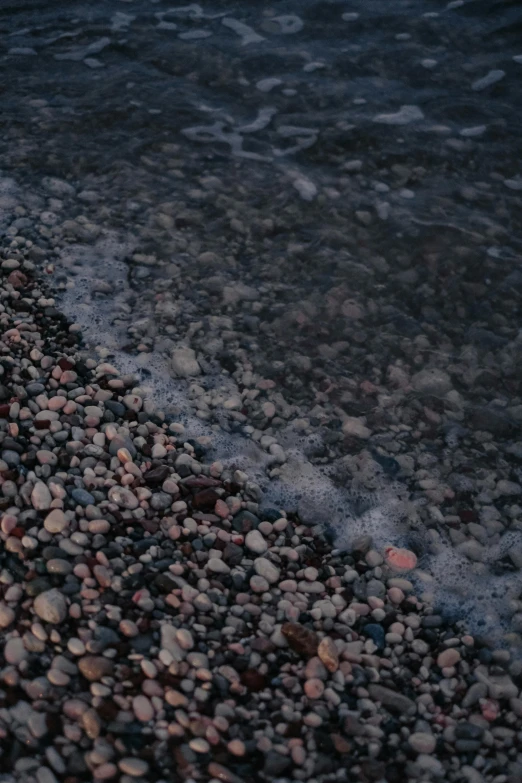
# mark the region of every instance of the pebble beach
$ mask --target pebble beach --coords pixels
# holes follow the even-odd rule
[[[389,546],[383,553],[373,548],[369,535],[354,541],[350,553],[335,550],[323,536],[276,508],[260,513],[256,489],[242,470],[226,471],[219,462],[205,463],[206,438],[185,442],[182,424],[169,423],[133,390],[133,381],[104,360],[83,359],[78,329],[61,316],[24,253],[13,251],[1,262],[1,417],[2,542],[0,623],[3,642],[0,694],[1,781],[99,781],[307,781],[455,781],[513,783],[521,779],[522,660],[477,642],[460,621],[453,625],[418,598],[407,573],[417,564],[413,552]]]
[[[107,0],[102,4],[20,0],[0,13],[3,110],[0,127],[0,783],[520,783],[522,776],[522,296],[521,154],[517,107],[522,105],[519,7],[494,0],[305,0],[272,6],[225,1],[167,5],[160,0]]]

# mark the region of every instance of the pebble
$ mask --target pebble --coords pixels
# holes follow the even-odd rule
[[[0,603],[0,628],[4,629],[13,623],[16,615],[13,609],[4,603]]]
[[[334,673],[339,667],[339,655],[334,642],[330,637],[324,637],[319,644],[317,653],[321,661],[330,672]]]
[[[264,593],[269,591],[270,585],[268,581],[264,577],[259,575],[255,575],[250,578],[249,584],[254,593]]]
[[[133,757],[125,757],[119,760],[118,765],[120,771],[132,777],[140,777],[148,774],[149,768],[149,764],[144,760]]]
[[[53,535],[61,533],[64,529],[68,527],[68,521],[64,513],[59,509],[53,509],[47,516],[44,521],[44,526],[47,531]]]
[[[267,551],[268,545],[266,541],[258,530],[251,530],[246,534],[245,539],[245,546],[252,552],[256,554],[262,554]]]
[[[385,561],[393,570],[403,572],[414,569],[417,563],[417,558],[415,554],[409,550],[399,548],[392,546],[385,547],[384,553]]]
[[[113,486],[109,491],[108,496],[110,501],[122,508],[132,510],[138,508],[139,502],[134,494],[130,490],[123,487]]]
[[[324,692],[325,688],[324,684],[321,680],[317,679],[307,679],[304,685],[304,691],[307,697],[313,700],[320,699]]]
[[[259,505],[260,489],[246,472],[203,460],[212,437],[191,437],[179,419],[165,417],[110,365],[83,358],[71,346],[79,327],[71,326],[60,343],[60,321],[42,293],[37,306],[52,313],[54,350],[39,319],[33,333],[28,295],[22,226],[8,237],[17,265],[0,267],[20,272],[1,301],[4,353],[0,369],[2,511],[0,525],[5,550],[0,575],[0,627],[4,630],[2,679],[5,771],[47,783],[54,779],[145,780],[182,770],[185,777],[240,783],[258,774],[267,779],[325,780],[345,772],[342,756],[368,781],[386,777],[386,759],[399,758],[400,773],[417,781],[457,776],[473,758],[478,770],[512,768],[522,713],[518,663],[503,649],[489,649],[430,607],[435,604],[427,574],[418,574],[427,596],[399,573],[417,568],[415,553],[391,545],[380,552],[368,531],[351,550],[334,550],[313,526],[321,515],[304,503],[300,519]],[[439,303],[422,305],[418,320],[398,312],[405,287],[425,281],[420,272],[399,261],[397,308],[388,312],[390,330],[400,323],[399,355],[388,367],[380,361],[362,382],[355,369],[330,401],[327,376],[339,354],[345,360],[352,350],[341,332],[348,321],[361,354],[372,341],[371,323],[378,308],[386,308],[386,260],[367,265],[374,302],[342,287],[325,293],[324,301],[339,315],[339,348],[326,336],[318,371],[307,355],[278,359],[268,379],[259,377],[248,345],[264,332],[271,299],[269,280],[261,289],[219,280],[219,256],[189,244],[187,253],[213,269],[208,290],[216,300],[219,340],[194,320],[185,339],[219,357],[225,344],[231,375],[226,391],[191,383],[193,407],[214,426],[214,414],[225,414],[264,448],[273,477],[292,476],[292,456],[277,443],[287,422],[307,436],[324,423],[333,456],[340,450],[350,476],[377,468],[392,477],[402,470],[426,500],[416,511],[434,535],[442,525],[461,552],[488,568],[489,543],[503,540],[506,517],[516,523],[521,485],[502,457],[520,411],[504,396],[500,400],[480,374],[474,382],[481,400],[469,408],[457,352],[450,361],[429,349]],[[342,165],[343,181],[389,196],[391,203],[421,194],[422,171],[401,163],[363,179],[364,162]],[[207,352],[179,344],[174,330],[163,348],[180,378],[201,374]],[[290,366],[306,398],[309,371],[314,373],[314,416],[300,406],[297,420],[275,379]],[[497,457],[479,474],[452,475],[451,456],[466,439]],[[44,245],[60,252],[63,205],[47,203],[37,238],[36,258]],[[479,358],[482,340],[513,351],[507,317],[491,325],[486,307],[484,331],[466,336]],[[292,173],[288,184],[305,199],[333,199],[343,195],[336,182],[326,189]],[[190,220],[165,203],[162,224],[175,244],[190,236]],[[367,250],[375,209],[355,211],[356,243]],[[376,120],[386,125],[403,125],[423,119],[419,107],[405,106]],[[295,314],[303,337],[324,321],[318,308]],[[448,471],[439,477],[436,445],[440,437],[448,442]],[[235,306],[240,302],[248,334],[235,338]],[[230,207],[231,230],[242,235],[250,224]],[[503,173],[497,181],[515,197],[519,184]],[[143,331],[140,358],[146,362],[154,339]],[[275,222],[263,229],[254,219],[252,232],[262,232],[269,247]],[[155,300],[168,313],[173,301],[167,288]],[[459,191],[465,200],[483,192],[479,182]],[[484,141],[476,132],[460,133],[460,145]],[[137,252],[136,269],[147,272],[155,264]],[[278,311],[279,329],[289,329],[290,308]],[[208,175],[192,184],[196,200],[205,192]],[[517,569],[517,550],[509,538],[508,561]],[[509,455],[518,460],[522,448],[509,440]],[[429,296],[438,286],[428,263]],[[240,392],[227,388],[242,374]],[[367,450],[356,449],[355,440],[371,442]],[[253,368],[241,367],[244,349]],[[449,445],[458,421],[457,446]],[[291,241],[287,253],[303,253]],[[67,199],[77,191],[65,182]]]
[[[436,747],[436,739],[433,735],[426,732],[413,732],[408,739],[408,743],[415,752],[419,754],[429,754],[433,753]]]
[[[101,656],[88,655],[81,658],[78,662],[78,667],[83,676],[91,682],[96,682],[102,679],[103,677],[112,675],[113,669],[113,664],[109,659]]]
[[[58,589],[53,588],[39,594],[34,601],[34,609],[39,618],[51,624],[59,624],[66,619],[68,612],[66,599]]]
[[[151,721],[154,716],[154,709],[149,699],[146,696],[141,695],[133,697],[132,706],[136,719],[144,723]]]
[[[441,668],[451,667],[456,665],[461,659],[459,651],[454,648],[449,648],[441,652],[437,657],[437,665]]]
[[[381,685],[372,683],[368,686],[368,690],[372,699],[381,703],[386,708],[396,713],[406,715],[414,713],[416,708],[414,702],[406,696],[398,692]]]
[[[133,411],[137,413],[142,409],[143,401],[141,397],[137,395],[131,395],[133,394],[124,396],[122,401],[126,408]]]
[[[257,558],[254,562],[254,568],[257,574],[265,579],[270,584],[274,584],[278,582],[280,577],[280,570],[275,565],[265,558]]]
[[[207,569],[212,572],[218,574],[228,574],[230,571],[230,567],[222,560],[218,558],[210,558],[207,563]]]

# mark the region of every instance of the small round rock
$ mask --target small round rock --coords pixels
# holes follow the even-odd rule
[[[68,525],[68,521],[63,511],[59,509],[53,509],[47,516],[44,522],[44,527],[50,534],[57,534],[62,532]]]
[[[95,656],[89,655],[81,658],[78,663],[78,666],[83,676],[91,682],[99,681],[102,677],[111,675],[113,670],[113,664],[109,659],[101,656]]]
[[[66,599],[58,589],[53,588],[39,594],[35,599],[34,604],[34,609],[39,618],[51,624],[58,624],[62,622],[66,619],[68,612]]]
[[[149,767],[148,763],[144,760],[132,757],[124,757],[117,763],[120,771],[132,777],[140,777],[147,774]]]
[[[0,605],[0,628],[5,629],[14,621],[15,617],[15,613],[12,608],[2,602]]]
[[[261,533],[257,530],[252,530],[248,532],[245,538],[245,544],[248,549],[256,554],[262,554],[267,551],[268,545]]]
[[[408,743],[415,752],[421,754],[431,754],[435,750],[436,744],[436,740],[435,736],[427,732],[413,732],[408,739]]]
[[[437,658],[437,665],[441,668],[451,667],[456,665],[461,659],[459,651],[454,648],[448,648],[440,653]]]

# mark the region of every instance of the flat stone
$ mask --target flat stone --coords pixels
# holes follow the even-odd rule
[[[82,488],[76,488],[71,491],[71,496],[74,501],[78,504],[84,507],[91,505],[95,505],[95,499],[93,495],[86,490]]]
[[[49,574],[55,574],[66,575],[71,573],[74,567],[67,561],[62,558],[53,558],[47,561],[47,570]]]
[[[89,655],[81,658],[78,662],[78,667],[83,676],[90,681],[93,682],[99,681],[102,677],[112,675],[113,669],[113,664],[111,660],[102,656],[95,656]]]
[[[121,772],[132,777],[141,777],[147,774],[150,765],[144,760],[133,757],[124,757],[118,762],[118,766]]]
[[[210,777],[223,782],[224,783],[245,783],[245,779],[237,775],[226,767],[216,762],[211,762],[208,766],[208,773]]]
[[[4,603],[0,603],[0,628],[4,629],[8,627],[14,620],[16,615],[13,609]]]
[[[138,721],[145,723],[149,722],[154,716],[154,709],[149,699],[143,695],[138,695],[133,698],[132,704],[134,713]]]
[[[266,558],[257,558],[254,562],[254,568],[257,574],[265,579],[270,584],[275,584],[279,581],[280,575],[280,569],[278,568]]]
[[[339,668],[339,654],[334,642],[330,637],[325,637],[320,642],[317,653],[323,664],[330,672],[334,673]]]
[[[383,706],[391,711],[399,714],[403,713],[408,715],[416,712],[416,704],[410,699],[402,694],[380,685],[372,683],[367,686],[372,700],[380,702]]]

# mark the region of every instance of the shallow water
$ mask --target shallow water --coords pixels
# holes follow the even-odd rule
[[[138,374],[156,400],[199,432],[211,431],[220,454],[252,472],[270,501],[284,503],[332,529],[339,545],[348,545],[353,534],[372,533],[379,547],[391,539],[418,547],[421,567],[435,576],[435,585],[472,595],[470,617],[490,612],[498,625],[497,604],[489,600],[478,610],[476,594],[487,573],[507,613],[506,630],[520,632],[521,500],[521,205],[522,10],[516,2],[413,2],[401,1],[172,4],[160,2],[47,3],[20,1],[0,8],[2,81],[0,225],[10,240],[31,239],[34,259],[46,269],[67,313],[83,325],[87,342]],[[171,378],[170,354],[181,344],[195,351],[202,371],[196,388]],[[374,511],[361,513],[352,497],[361,491]],[[256,457],[244,436],[262,445]],[[268,415],[264,403],[274,403],[276,414]],[[285,448],[286,463],[272,445]],[[435,369],[434,379],[418,374]],[[212,388],[211,405],[203,397]]]

